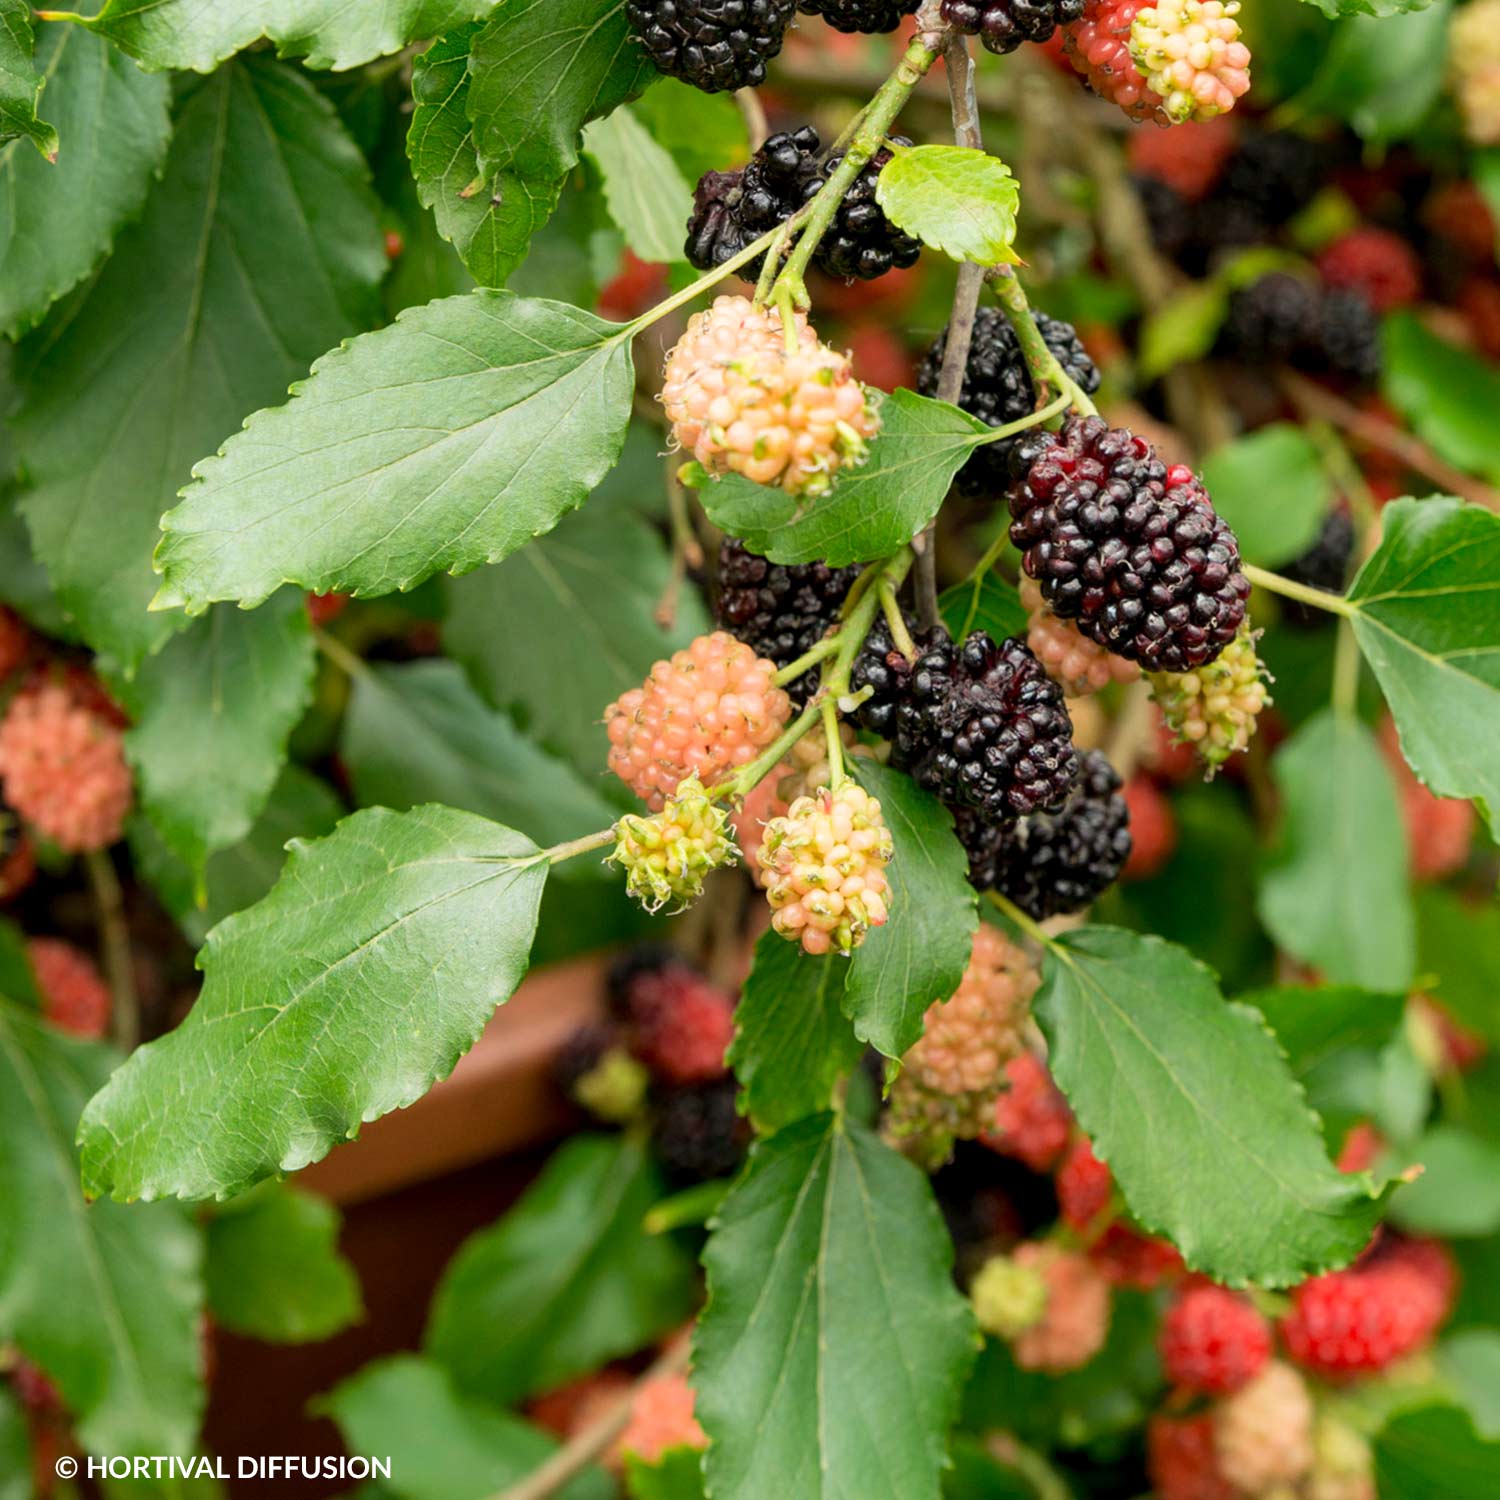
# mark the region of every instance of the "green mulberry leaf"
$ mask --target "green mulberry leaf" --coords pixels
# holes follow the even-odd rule
[[[957,260],[988,266],[1015,263],[1020,259],[1013,247],[1021,187],[1003,161],[983,150],[949,145],[894,147],[892,159],[881,169],[876,182],[877,202],[894,225]]]
[[[27,0],[0,0],[0,146],[17,139],[27,139],[48,163],[55,161],[58,150],[58,132],[38,117],[37,108],[46,80],[35,66],[32,9]]]

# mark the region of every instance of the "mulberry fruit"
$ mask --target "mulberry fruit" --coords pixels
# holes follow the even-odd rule
[[[734,862],[738,850],[727,830],[729,814],[714,802],[696,776],[689,776],[681,781],[660,811],[649,816],[625,815],[616,826],[616,845],[608,859],[627,871],[627,892],[652,913],[671,902],[683,908],[700,898],[707,874]]]
[[[1130,28],[1130,55],[1150,90],[1161,98],[1158,117],[1162,123],[1179,124],[1192,119],[1207,120],[1228,112],[1249,89],[1250,51],[1240,37],[1238,0],[1159,0],[1137,13]]]
[[[1380,320],[1364,295],[1355,292],[1335,290],[1324,295],[1319,310],[1316,351],[1318,360],[1331,371],[1361,382],[1371,381],[1379,375],[1383,360]]]
[[[1091,1249],[1090,1255],[1112,1285],[1142,1291],[1151,1291],[1177,1280],[1185,1274],[1185,1265],[1179,1252],[1167,1241],[1144,1233],[1129,1224],[1116,1221],[1110,1224],[1103,1235]]]
[[[668,1450],[679,1447],[703,1449],[709,1440],[694,1415],[695,1395],[686,1375],[669,1373],[647,1381],[640,1386],[633,1398],[629,1420],[616,1445],[617,1453],[632,1456],[648,1464],[657,1464]]]
[[[999,427],[1029,417],[1037,407],[1036,391],[1013,327],[1000,309],[982,306],[976,314],[958,405],[990,426]],[[1070,324],[1040,313],[1036,315],[1037,328],[1067,377],[1088,395],[1098,391],[1102,377]],[[1004,492],[1007,483],[1009,458],[1020,437],[995,441],[974,449],[956,478],[960,491],[973,497],[991,498]],[[929,397],[937,396],[948,336],[946,328],[926,353],[918,375],[918,392]]]
[[[731,1175],[738,1169],[749,1146],[750,1126],[737,1110],[737,1087],[732,1077],[665,1090],[656,1102],[652,1135],[653,1149],[665,1172],[677,1184],[688,1185]]]
[[[1145,0],[1086,0],[1081,16],[1062,28],[1064,55],[1092,92],[1116,104],[1129,118],[1139,121],[1154,119],[1162,125],[1171,123],[1162,110],[1162,100],[1149,86],[1133,60],[1130,47],[1131,29],[1138,13],[1146,9]]]
[[[775,564],[749,550],[742,542],[727,537],[721,545],[719,564],[719,591],[716,609],[716,622],[750,647],[756,655],[784,668],[815,646],[837,622],[843,602],[860,571],[857,566],[836,569],[820,562],[801,565]],[[811,697],[818,683],[819,673],[814,667],[786,687],[793,702],[799,705]]]
[[[1265,1319],[1246,1298],[1216,1285],[1197,1285],[1182,1292],[1164,1317],[1158,1339],[1166,1378],[1181,1388],[1202,1395],[1226,1395],[1242,1388],[1264,1368],[1271,1355],[1271,1330]]]
[[[1050,1171],[1068,1145],[1073,1125],[1072,1113],[1042,1060],[1028,1051],[1005,1065],[1006,1087],[995,1102],[993,1130],[980,1137],[987,1146],[1001,1154],[1021,1161],[1036,1172]]]
[[[1079,782],[1065,803],[1056,813],[1040,813],[1009,823],[990,823],[963,809],[956,816],[957,833],[970,858],[970,880],[978,890],[996,889],[1037,921],[1084,909],[1117,879],[1132,849],[1127,807],[1119,791],[1120,779],[1101,752],[1089,751],[1082,756]]]
[[[1416,253],[1402,236],[1368,224],[1345,234],[1326,247],[1317,258],[1318,269],[1325,286],[1361,294],[1376,312],[1383,314],[1415,303],[1422,292],[1422,267]]]
[[[1374,1472],[1374,1457],[1369,1441],[1354,1428],[1330,1413],[1319,1413],[1314,1430],[1314,1458],[1312,1470],[1306,1481],[1306,1500],[1376,1500],[1377,1494]]]
[[[1243,1495],[1224,1475],[1220,1468],[1216,1449],[1213,1412],[1204,1412],[1191,1416],[1173,1416],[1162,1413],[1153,1414],[1147,1425],[1147,1465],[1155,1500],[1243,1500]]]
[[[1032,1259],[1018,1257],[993,1256],[982,1265],[970,1284],[970,1298],[976,1321],[984,1333],[1009,1341],[1036,1327],[1046,1315],[1048,1302],[1048,1282]]]
[[[1313,1404],[1305,1382],[1293,1368],[1278,1361],[1270,1361],[1253,1380],[1222,1402],[1215,1413],[1214,1434],[1218,1465],[1229,1482],[1252,1495],[1260,1495],[1279,1484],[1294,1485],[1313,1467]]]
[[[1091,1142],[1085,1137],[1080,1137],[1072,1146],[1058,1168],[1055,1183],[1061,1216],[1069,1226],[1080,1232],[1088,1231],[1108,1208],[1114,1193],[1113,1177],[1107,1165],[1095,1155]]]
[[[819,163],[820,137],[815,129],[805,126],[791,132],[779,132],[768,137],[743,168],[727,172],[710,171],[701,178],[694,192],[694,211],[689,221],[685,253],[690,264],[703,272],[715,269],[782,224],[815,195],[827,179]],[[748,279],[758,276],[765,262],[762,256],[742,267],[741,274]]]
[[[1376,1373],[1423,1347],[1448,1311],[1441,1286],[1399,1258],[1395,1262],[1360,1265],[1311,1279],[1294,1290],[1292,1311],[1281,1322],[1281,1333],[1289,1354],[1297,1364],[1328,1380],[1340,1380]]]
[[[917,664],[926,661],[934,653],[951,647],[951,637],[942,625],[912,631],[910,619],[906,621],[917,655],[910,661],[895,644],[885,619],[877,619],[854,662],[850,682],[856,692],[868,690],[869,694],[857,711],[859,722],[864,728],[889,740],[896,740],[901,709],[918,691],[925,696],[932,689],[926,681],[913,681]]]
[[[725,1053],[733,1037],[733,999],[686,962],[667,951],[648,948],[629,956],[612,970],[610,988],[612,1005],[621,1018],[632,1053],[649,1068],[654,1077],[669,1084],[688,1084],[714,1081],[725,1076]]]
[[[997,644],[983,631],[971,634],[960,648],[947,643],[930,648],[912,666],[909,694],[897,713],[896,763],[910,770],[917,783],[949,802],[976,809],[992,821],[1061,805],[1077,777],[1077,757],[1072,744],[1072,725],[1059,688],[1020,637]]]
[[[1228,525],[1216,514],[1201,481],[1185,465],[1166,466],[1147,442],[1096,417],[1072,417],[1057,434],[1030,436],[1012,454],[1011,538],[1022,551],[1025,571],[1039,582],[1042,596],[1057,615],[1076,621],[1082,634],[1149,671],[1186,671],[1211,661],[1234,639],[1245,617],[1250,585],[1241,569],[1238,543]]]
[[[882,147],[859,172],[838,207],[830,225],[814,254],[813,263],[827,275],[848,281],[873,281],[895,269],[905,270],[916,264],[922,249],[921,241],[893,225],[876,200],[879,175],[892,158],[892,151]],[[831,175],[844,158],[841,153],[830,156],[825,170]],[[907,148],[912,144],[906,137],[891,137],[894,144]]]
[[[107,1035],[112,1011],[112,1002],[109,989],[93,961],[69,942],[53,938],[33,938],[27,941],[27,955],[36,979],[44,1019],[59,1029],[77,1037],[97,1039]]]
[[[1476,0],[1457,11],[1449,29],[1449,56],[1456,94],[1467,138],[1478,146],[1500,145],[1500,0]]]
[[[695,315],[667,361],[661,399],[675,439],[711,476],[734,472],[760,484],[778,486],[790,495],[811,497],[826,493],[838,471],[863,464],[880,421],[864,389],[854,377],[848,358],[821,344],[801,312],[795,318],[796,349],[788,353],[781,317],[741,297],[720,296],[709,309]]]
[[[58,683],[44,682],[21,690],[11,702],[0,725],[0,776],[6,802],[29,824],[69,854],[102,848],[118,840],[133,799],[131,774],[125,760],[121,730],[68,687]]]
[[[560,1048],[553,1065],[553,1076],[564,1095],[600,1120],[622,1125],[638,1118],[643,1110],[650,1079],[643,1065],[632,1057],[618,1028],[609,1024],[594,1024],[577,1029]]]
[[[667,660],[656,663],[642,687],[628,691],[606,709],[605,719],[610,745],[608,765],[654,812],[660,812],[681,781],[693,775],[707,786],[752,761],[778,737],[790,718],[791,704],[786,692],[774,686],[775,666],[726,633],[718,631],[698,638]]]
[[[1229,757],[1247,748],[1261,712],[1270,702],[1266,670],[1258,657],[1255,644],[1258,636],[1246,623],[1230,646],[1210,663],[1187,673],[1161,673],[1151,675],[1152,694],[1168,727],[1180,739],[1192,745],[1211,776]]]
[[[1317,289],[1305,280],[1285,272],[1272,272],[1231,293],[1219,344],[1225,352],[1254,363],[1283,363],[1298,359],[1319,347],[1322,300]]]
[[[981,922],[975,934],[969,963],[957,989],[949,999],[931,1004],[925,1014],[923,1035],[902,1059],[903,1068],[891,1090],[886,1132],[896,1141],[914,1140],[932,1162],[941,1162],[951,1151],[954,1139],[971,1139],[993,1122],[995,1103],[1004,1082],[1004,1064],[1022,1051],[1022,1031],[1031,999],[1040,983],[1039,971],[1027,953],[995,927]]]
[[[1222,176],[1235,147],[1238,135],[1234,120],[1224,114],[1207,120],[1191,121],[1170,130],[1134,131],[1129,138],[1127,149],[1130,166],[1138,176],[1152,179],[1169,187],[1185,202],[1199,202],[1213,189]]]
[[[1088,1363],[1104,1345],[1110,1323],[1111,1297],[1109,1285],[1087,1257],[1048,1243],[1030,1241],[1019,1246],[1012,1257],[1018,1265],[1039,1270],[1047,1288],[1045,1315],[1010,1341],[1014,1358],[1021,1368],[1056,1375],[1077,1369]]]
[[[630,28],[658,70],[710,93],[758,86],[765,81],[767,63],[780,52],[788,28],[794,19],[797,0],[629,0],[626,13]]]
[[[1296,582],[1334,594],[1342,594],[1346,586],[1356,538],[1352,518],[1347,508],[1339,507],[1327,513],[1317,538],[1309,548],[1281,570],[1284,576]],[[1329,612],[1291,600],[1283,600],[1280,607],[1283,620],[1299,628],[1319,627],[1331,618]]]
[[[962,33],[979,36],[987,50],[1003,55],[1015,51],[1023,42],[1046,43],[1058,28],[1076,20],[1085,12],[1084,0],[943,0],[941,11],[943,20]]]
[[[893,31],[905,16],[912,14],[917,7],[918,0],[799,0],[799,8],[805,13],[823,18],[830,26],[842,32],[872,34]]]
[[[1074,624],[1055,615],[1042,598],[1040,589],[1034,580],[1023,577],[1020,586],[1020,600],[1028,615],[1027,644],[1067,698],[1083,698],[1115,682],[1127,683],[1140,677],[1139,665],[1117,655],[1082,635]]]
[[[863,941],[868,930],[887,921],[889,890],[885,869],[894,852],[893,840],[883,820],[879,801],[848,780],[836,789],[797,799],[784,816],[767,823],[759,854],[774,928],[813,955],[834,951],[846,954]]]
[[[1331,162],[1329,149],[1324,143],[1295,133],[1259,129],[1243,133],[1226,169],[1222,190],[1223,200],[1243,202],[1267,226],[1281,226],[1308,205],[1326,181]]]

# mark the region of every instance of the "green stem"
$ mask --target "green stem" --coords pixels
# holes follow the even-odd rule
[[[1350,618],[1346,616],[1338,621],[1332,685],[1332,705],[1336,713],[1345,720],[1352,720],[1357,712],[1360,671],[1360,656],[1358,644]]]
[[[837,791],[842,784],[845,776],[840,729],[836,704],[834,698],[825,696],[822,700],[822,716],[830,773],[830,790]]]
[[[782,735],[755,760],[744,767],[730,780],[709,788],[709,796],[716,797],[742,798],[751,790],[777,765],[796,742],[811,728],[821,711],[820,700],[815,697],[789,725]]]
[[[335,637],[320,629],[314,629],[313,634],[316,645],[326,658],[351,678],[367,677],[371,671],[368,664],[356,653]]]
[[[1039,386],[1046,384],[1069,398],[1069,404],[1085,416],[1097,414],[1095,404],[1065,373],[1038,328],[1025,292],[1013,270],[1002,266],[992,273],[991,282],[1002,309],[1013,328],[1034,383]]]
[[[1053,952],[1069,961],[1066,951],[1027,914],[1001,893],[992,890],[987,893],[990,902],[1021,930],[1046,950]]]
[[[879,606],[880,586],[867,588],[840,631],[840,650],[831,667],[824,666],[824,688],[830,696],[836,699],[846,696],[850,690],[850,675],[854,659],[868,634]],[[913,564],[914,558],[910,548],[903,548],[902,552],[881,566],[880,584],[889,579],[892,589],[898,588]]]
[[[835,634],[822,639],[813,647],[777,672],[773,679],[773,684],[779,687],[794,681],[804,673],[828,657],[836,653],[839,647],[839,636]]]
[[[711,1219],[727,1194],[730,1179],[717,1178],[693,1186],[659,1201],[644,1215],[643,1228],[648,1235],[660,1235],[680,1228],[701,1226]]]
[[[871,100],[839,164],[812,201],[807,222],[785,266],[780,270],[772,296],[785,296],[795,305],[804,309],[810,305],[804,278],[812,257],[853,183],[882,145],[890,127],[916,87],[937,59],[938,53],[924,43],[919,35],[912,41],[900,63]]]
[[[546,848],[543,852],[551,864],[556,864],[603,847],[614,841],[616,834],[615,824],[594,834]]]
[[[1025,417],[992,429],[976,442],[977,446],[1001,440],[1046,423],[1072,406],[1077,405],[1076,387],[1064,392],[1045,406]]]
[[[971,597],[960,638],[966,638],[972,630],[978,613],[983,583],[1007,545],[1008,539],[1008,529],[1002,526],[998,535],[986,550],[965,581],[971,587]]]
[[[896,589],[888,577],[882,577],[877,584],[881,607],[895,645],[909,661],[915,661],[917,650],[908,629],[896,596]]]
[[[1024,1444],[1011,1432],[992,1433],[985,1443],[989,1451],[996,1460],[1022,1477],[1038,1500],[1072,1500],[1072,1491],[1057,1469],[1038,1451]]]
[[[1242,564],[1242,570],[1253,585],[1308,605],[1352,619],[1358,612],[1357,607],[1341,596],[1302,584],[1251,564]]]

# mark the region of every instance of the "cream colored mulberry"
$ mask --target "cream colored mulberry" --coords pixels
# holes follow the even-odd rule
[[[662,810],[650,816],[626,815],[616,825],[616,846],[609,858],[627,871],[627,890],[652,913],[671,902],[684,907],[702,895],[703,881],[712,870],[734,863],[737,849],[727,830],[728,813],[712,801],[698,777],[688,776],[667,799]]]
[[[822,344],[802,313],[795,314],[791,349],[779,312],[756,306],[745,297],[719,296],[712,307],[695,315],[668,358],[661,398],[676,441],[712,476],[732,472],[799,497],[826,493],[839,470],[863,464],[880,419],[847,357]]]
[[[1252,632],[1247,620],[1234,639],[1214,661],[1187,673],[1160,673],[1151,675],[1152,696],[1161,708],[1167,726],[1179,742],[1190,743],[1211,774],[1233,754],[1245,750],[1255,731],[1259,714],[1271,703],[1268,688],[1269,676],[1255,649],[1259,632]]]
[[[626,692],[604,711],[610,746],[608,765],[655,813],[661,811],[668,796],[691,774],[710,787],[730,773],[750,763],[777,739],[791,716],[789,696],[773,682],[778,668],[724,631],[699,637],[668,660],[657,662],[642,687]]]
[[[1009,1341],[1038,1326],[1046,1315],[1048,1302],[1048,1283],[1037,1265],[1009,1256],[997,1255],[989,1258],[975,1275],[970,1285],[970,1299],[977,1323],[984,1332]]]
[[[1258,1496],[1276,1486],[1297,1484],[1312,1469],[1314,1458],[1313,1433],[1314,1407],[1306,1383],[1298,1372],[1284,1362],[1272,1361],[1247,1385],[1221,1403],[1215,1417],[1215,1447],[1224,1477],[1250,1494]]]
[[[954,1139],[971,1139],[993,1124],[995,1104],[1006,1082],[1005,1064],[1023,1051],[1023,1029],[1041,974],[1025,950],[994,926],[981,922],[974,937],[969,963],[953,996],[927,1007],[922,1037],[907,1051],[890,1097],[885,1131],[894,1142],[911,1141],[924,1145],[923,1156],[939,1163],[950,1153]]]
[[[1458,10],[1450,24],[1449,37],[1450,70],[1467,137],[1476,145],[1500,145],[1500,0],[1475,0]]]
[[[1050,1242],[1030,1241],[1019,1246],[1012,1257],[1019,1266],[1037,1269],[1048,1287],[1044,1317],[1012,1339],[1012,1354],[1021,1368],[1059,1375],[1087,1364],[1104,1345],[1110,1322],[1111,1304],[1109,1283],[1088,1257]]]
[[[1369,1442],[1354,1428],[1325,1411],[1319,1415],[1315,1427],[1313,1468],[1306,1484],[1306,1500],[1376,1500],[1373,1454]]]
[[[1132,23],[1129,42],[1131,58],[1153,92],[1162,98],[1160,109],[1170,123],[1210,119],[1229,111],[1250,86],[1250,50],[1240,38],[1237,0],[1157,0],[1155,4],[1139,12]]]
[[[759,853],[774,929],[813,955],[834,951],[846,954],[863,941],[868,929],[885,924],[888,915],[889,887],[885,871],[894,851],[892,838],[884,823],[879,802],[854,782],[846,781],[837,789],[798,798],[784,816],[768,822]]]
[[[1112,682],[1128,683],[1140,678],[1139,664],[1116,655],[1081,634],[1074,623],[1056,616],[1042,598],[1040,588],[1034,580],[1023,574],[1020,585],[1021,602],[1028,615],[1027,643],[1050,677],[1060,685],[1068,699],[1080,699],[1101,690]]]

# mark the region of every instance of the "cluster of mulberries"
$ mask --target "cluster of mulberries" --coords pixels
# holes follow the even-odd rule
[[[796,12],[797,0],[630,0],[625,11],[633,34],[658,69],[708,93],[758,86],[765,81],[767,63],[779,53]]]
[[[1245,623],[1230,646],[1212,662],[1189,672],[1152,674],[1152,695],[1162,711],[1164,723],[1180,741],[1190,744],[1211,775],[1231,756],[1247,749],[1261,713],[1269,705],[1268,674],[1256,651],[1257,634]]]
[[[57,938],[37,937],[28,940],[26,950],[41,1001],[42,1016],[51,1024],[72,1035],[89,1039],[101,1038],[108,1033],[112,1011],[112,1000],[108,987],[93,960],[69,942]]]
[[[816,195],[843,160],[842,152],[821,158],[822,142],[817,130],[806,126],[770,136],[744,167],[734,171],[705,173],[696,186],[685,246],[686,259],[699,270],[711,270],[726,263],[788,219]],[[894,269],[910,268],[920,256],[921,242],[890,223],[876,199],[879,176],[893,155],[884,147],[866,163],[835,210],[833,218],[813,254],[813,264],[828,275],[845,280],[874,280]],[[765,258],[763,254],[743,266],[741,274],[752,279],[760,274]],[[894,145],[910,146],[905,137],[892,137]]]
[[[800,10],[809,15],[819,16],[836,29],[848,33],[876,34],[894,30],[903,18],[916,10],[919,0],[798,0]]]
[[[1104,1345],[1110,1324],[1111,1296],[1109,1284],[1089,1256],[1048,1241],[1025,1241],[1008,1257],[998,1257],[984,1266],[971,1283],[970,1294],[977,1322],[985,1331],[1006,1339],[1020,1368],[1058,1376],[1087,1364]]]
[[[1072,745],[1072,726],[1060,689],[1020,637],[997,643],[980,630],[957,646],[939,627],[924,634],[925,646],[912,662],[896,647],[887,625],[881,621],[872,631],[855,663],[852,680],[856,689],[870,687],[873,695],[861,710],[865,727],[892,736],[896,764],[910,771],[916,782],[945,800],[994,822],[1061,805],[1077,777],[1077,758]]]
[[[98,687],[45,677],[22,689],[11,701],[0,724],[0,784],[6,804],[32,829],[68,853],[98,850],[118,840],[133,802],[132,778],[125,756],[120,719],[107,710]]]
[[[1368,382],[1379,372],[1381,359],[1379,319],[1373,306],[1362,292],[1340,288],[1330,289],[1287,271],[1272,271],[1232,294],[1219,342],[1222,351],[1241,359],[1264,364],[1289,363],[1315,371],[1325,371]]]
[[[994,428],[1026,419],[1037,407],[1037,396],[1029,369],[1010,321],[998,308],[980,307],[975,316],[958,406]],[[1087,395],[1099,389],[1102,377],[1071,325],[1040,312],[1036,316],[1037,329],[1066,376]],[[1009,480],[1009,458],[1019,439],[1003,438],[975,449],[958,473],[957,482],[962,493],[991,499],[1003,493]],[[918,375],[918,391],[927,397],[937,397],[949,334],[946,328],[926,353]]]
[[[579,1029],[558,1054],[553,1073],[561,1089],[573,1101],[601,1120],[620,1125],[644,1118],[650,1126],[654,1152],[669,1177],[683,1184],[729,1175],[738,1167],[749,1141],[748,1124],[737,1114],[735,1085],[725,1059],[734,1034],[734,999],[670,949],[647,945],[624,953],[608,974],[606,1017]]]
[[[627,892],[652,913],[669,904],[680,907],[692,904],[702,894],[704,878],[714,870],[733,863],[738,850],[728,831],[729,814],[713,801],[697,776],[688,776],[666,798],[662,810],[649,816],[625,815],[616,826],[616,845],[608,859],[627,872]]]
[[[667,660],[657,662],[643,686],[626,692],[604,711],[610,746],[608,767],[655,812],[661,812],[682,781],[691,776],[709,787],[753,760],[777,738],[790,719],[791,705],[787,693],[774,685],[776,665],[757,656],[751,648],[723,631],[701,636]]]
[[[660,397],[675,441],[711,476],[733,473],[803,498],[824,494],[840,471],[863,463],[880,420],[864,388],[854,377],[848,357],[821,344],[802,313],[795,316],[795,348],[789,350],[782,318],[742,297],[720,296],[709,309],[695,314],[668,358]]]
[[[1028,615],[1027,642],[1032,652],[1068,698],[1081,698],[1099,691],[1113,683],[1129,683],[1141,676],[1138,664],[1114,653],[1082,634],[1073,622],[1058,617],[1047,604],[1036,581],[1024,576],[1020,584],[1020,600]]]
[[[1005,1082],[1004,1065],[1021,1054],[1030,1002],[1040,982],[1040,971],[1025,949],[989,924],[981,923],[975,934],[969,963],[957,990],[946,1000],[932,1003],[925,1014],[923,1035],[902,1059],[902,1069],[890,1091],[885,1126],[887,1135],[926,1161],[934,1163],[947,1159],[955,1140],[973,1138],[993,1124],[995,1103]]]
[[[977,35],[988,50],[1001,55],[1014,51],[1024,42],[1045,43],[1057,29],[1079,19],[1085,12],[1085,0],[943,0],[941,14],[944,21],[966,35]]]

